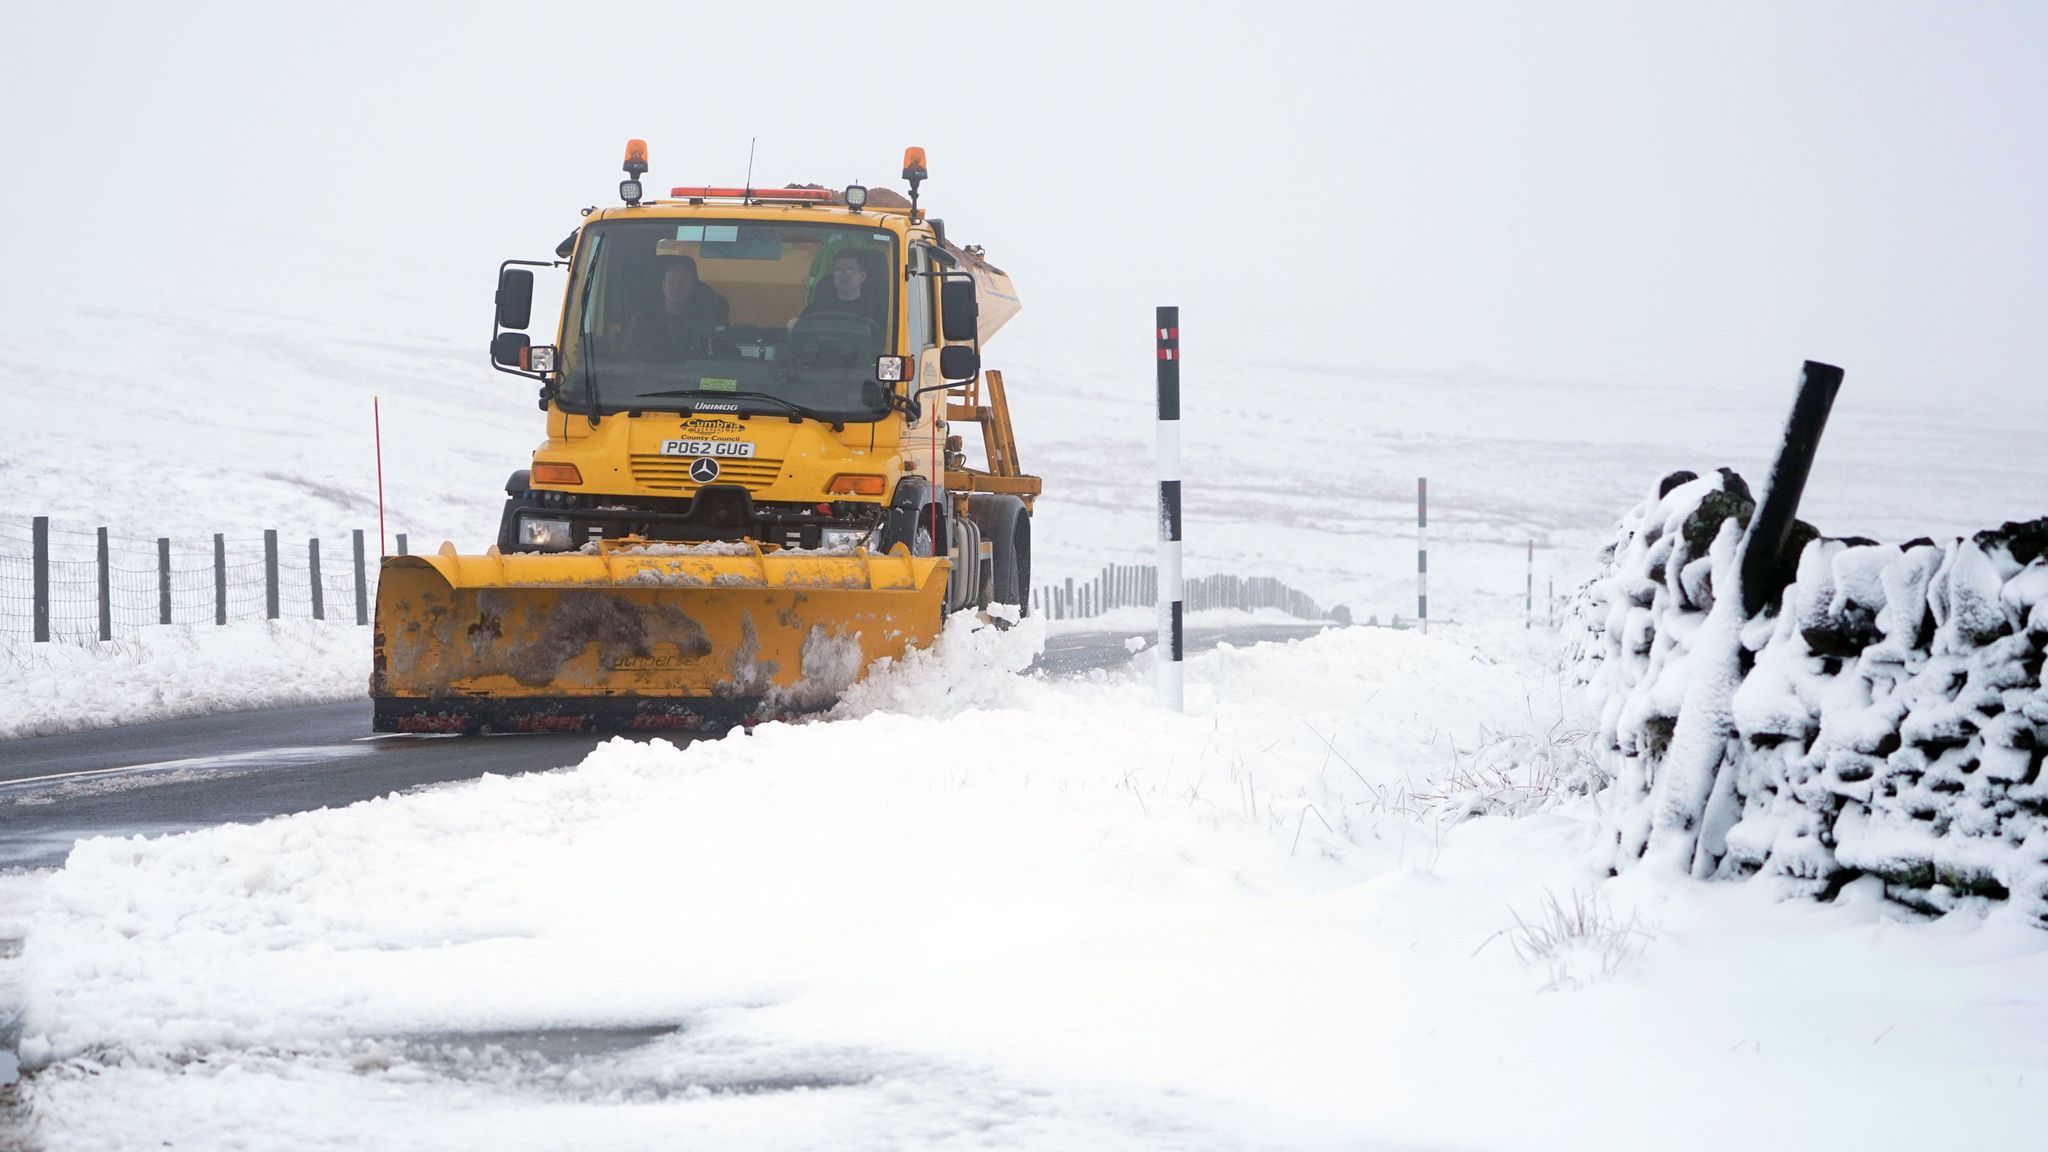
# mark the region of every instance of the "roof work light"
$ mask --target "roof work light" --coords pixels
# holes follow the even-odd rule
[[[851,184],[844,189],[843,196],[845,202],[852,211],[858,212],[864,207],[868,200],[868,189],[858,184]]]
[[[619,184],[619,193],[621,200],[630,206],[637,206],[642,198],[642,187],[638,177],[648,171],[648,152],[645,140],[631,138],[626,145],[623,169],[628,178]]]

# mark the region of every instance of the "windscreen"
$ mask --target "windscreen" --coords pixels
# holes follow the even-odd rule
[[[634,409],[690,409],[694,403],[731,397],[763,411],[777,411],[776,399],[833,418],[876,419],[887,409],[887,391],[875,379],[876,357],[895,352],[895,240],[888,231],[851,225],[663,219],[599,222],[582,239],[570,280],[561,363],[560,403],[571,411],[613,413]]]

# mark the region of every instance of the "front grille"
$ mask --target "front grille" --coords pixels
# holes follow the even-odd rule
[[[690,478],[689,471],[695,457],[655,455],[633,455],[630,460],[633,481],[639,486],[659,491],[694,492],[699,486]],[[720,460],[720,473],[715,483],[740,485],[751,491],[762,491],[779,479],[782,464],[780,460],[754,458]]]

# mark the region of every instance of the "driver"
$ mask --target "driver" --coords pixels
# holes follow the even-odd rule
[[[635,317],[626,342],[627,353],[638,358],[676,360],[705,355],[712,330],[729,323],[730,302],[699,280],[695,260],[687,256],[665,256],[659,262],[662,268],[660,306],[650,306]]]
[[[847,249],[834,256],[829,280],[821,286],[799,318],[828,314],[851,315],[870,321],[878,337],[886,330],[887,304],[884,290],[866,291],[865,286],[869,278],[860,254]]]

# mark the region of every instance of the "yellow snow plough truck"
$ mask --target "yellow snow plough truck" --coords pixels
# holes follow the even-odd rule
[[[669,199],[644,198],[645,143],[629,142],[619,206],[589,209],[551,261],[506,261],[500,269],[491,360],[501,370],[537,380],[548,429],[528,468],[513,472],[495,549],[384,558],[378,592],[371,691],[377,732],[445,732],[725,728],[827,707],[874,662],[931,643],[948,612],[1025,604],[1030,577],[1030,511],[1041,481],[1020,471],[1001,374],[981,369],[981,346],[1019,307],[1007,276],[917,207],[924,152],[905,152],[909,198],[879,189],[675,187]],[[532,341],[534,266],[561,269],[566,288],[552,345]],[[983,466],[969,468],[960,433],[976,429]]]

